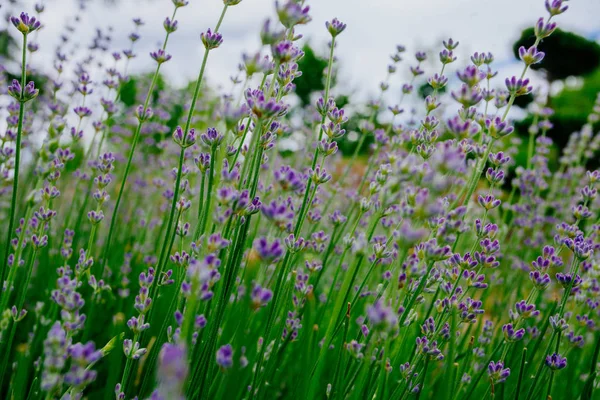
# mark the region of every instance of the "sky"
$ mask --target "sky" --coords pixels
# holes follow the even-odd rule
[[[450,37],[460,42],[455,69],[467,64],[469,56],[475,51],[489,51],[494,54],[502,77],[517,74],[523,68],[512,58],[511,45],[518,37],[521,29],[531,26],[540,17],[546,15],[543,0],[307,0],[313,22],[298,29],[320,54],[326,54],[329,35],[324,26],[325,22],[336,16],[349,26],[337,39],[336,57],[341,61],[339,76],[340,90],[367,97],[376,95],[379,83],[385,77],[389,56],[398,43],[406,46],[405,60],[399,68],[400,74],[391,81],[391,91],[397,90],[408,78],[408,67],[415,64],[414,51],[425,50],[435,62],[443,39]],[[135,45],[138,56],[130,65],[130,72],[148,71],[155,66],[147,53],[156,49],[164,37],[163,20],[172,13],[172,0],[88,0],[75,34],[85,44],[89,43],[97,28],[113,27],[113,46],[115,50],[128,48],[127,36],[133,30],[132,17],[140,17],[146,24],[140,28],[141,40]],[[210,54],[207,72],[208,81],[214,85],[224,85],[226,92],[231,87],[230,76],[235,75],[242,52],[253,53],[259,49],[259,31],[265,18],[275,16],[274,0],[243,0],[240,4],[229,8],[221,28],[224,40],[222,46]],[[204,50],[199,38],[201,32],[214,26],[222,9],[222,0],[190,0],[190,4],[180,10],[177,16],[179,27],[170,40],[167,52],[173,56],[172,60],[164,65],[162,71],[174,86],[181,86],[196,77]],[[78,14],[78,0],[43,0],[46,10],[41,17],[45,27],[38,37],[40,49],[33,62],[39,68],[47,68],[66,20]],[[600,38],[600,0],[570,0],[570,10],[555,18],[559,26],[591,38]],[[21,10],[33,12],[34,0],[16,0],[20,5],[11,7],[15,12]],[[424,65],[426,76],[439,71],[440,63]],[[3,15],[14,0],[0,0]]]

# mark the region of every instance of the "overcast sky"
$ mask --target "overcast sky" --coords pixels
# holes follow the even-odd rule
[[[460,42],[457,67],[466,64],[470,54],[475,51],[491,51],[496,57],[501,76],[512,75],[522,68],[513,61],[510,47],[523,28],[530,26],[541,16],[546,16],[543,0],[307,0],[313,22],[298,29],[317,50],[324,54],[329,36],[324,26],[325,21],[337,17],[348,24],[347,29],[338,39],[336,54],[341,61],[340,77],[346,90],[350,88],[362,95],[375,95],[379,83],[384,77],[390,54],[398,43],[408,48],[402,70],[406,72],[409,65],[414,64],[414,51],[423,49],[436,59],[441,46],[441,40],[451,37]],[[76,33],[84,44],[88,44],[97,27],[114,27],[113,44],[115,51],[128,47],[127,36],[132,30],[132,17],[141,17],[146,24],[140,28],[141,39],[136,45],[137,58],[132,61],[131,72],[146,71],[154,66],[147,53],[155,49],[165,36],[161,21],[172,12],[172,0],[118,0],[110,6],[110,0],[89,0]],[[243,0],[240,4],[229,8],[221,29],[224,39],[223,45],[211,54],[207,73],[209,81],[230,88],[229,77],[236,73],[241,52],[253,53],[259,46],[258,33],[265,18],[274,16],[274,0]],[[222,8],[222,0],[190,0],[190,5],[181,9],[177,17],[180,27],[169,42],[168,51],[174,57],[162,69],[175,85],[181,85],[196,77],[203,51],[199,33],[214,26]],[[42,68],[51,58],[66,19],[77,14],[77,0],[44,0],[46,10],[41,17],[45,27],[38,38],[41,56],[36,56],[34,64]],[[571,0],[568,12],[556,18],[559,26],[591,38],[598,38],[600,33],[600,0]],[[32,13],[34,0],[21,0],[21,8]],[[439,71],[439,64],[425,66],[426,72],[433,73]],[[399,87],[406,75],[395,78],[392,87]],[[0,0],[0,4],[7,4],[8,0]]]

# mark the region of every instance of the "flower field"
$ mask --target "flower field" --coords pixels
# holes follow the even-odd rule
[[[167,84],[160,68],[172,61],[169,46],[178,39],[178,16],[186,12],[187,0],[162,0],[154,5],[166,11],[163,25],[151,28],[162,36],[161,45],[149,54],[137,53],[143,21],[134,15],[127,49],[118,48],[100,29],[84,61],[58,46],[47,77],[34,71],[38,35],[45,35],[44,4],[10,18],[8,27],[18,46],[16,75],[0,63],[0,283],[0,399],[463,399],[600,399],[597,376],[600,347],[600,211],[598,167],[600,96],[582,129],[573,133],[559,153],[547,133],[552,127],[553,105],[530,81],[531,68],[546,58],[538,46],[555,32],[571,1],[545,0],[546,14],[533,21],[534,45],[518,49],[521,74],[499,77],[493,54],[479,51],[464,59],[458,56],[459,40],[445,39],[434,52],[410,52],[398,44],[379,72],[383,78],[377,98],[360,103],[365,116],[349,132],[352,113],[339,98],[337,43],[344,41],[345,23],[339,20],[315,21],[305,0],[275,1],[276,19],[266,20],[259,33],[262,46],[242,56],[232,88],[215,88],[206,82],[213,52],[226,51],[227,38],[220,33],[229,13],[251,0],[224,0],[221,16],[196,37],[203,56],[195,80],[181,90]],[[308,106],[298,105],[295,82],[302,76],[302,28],[308,23],[323,25],[321,39],[329,41],[322,89]],[[524,160],[518,165],[512,109],[521,97],[533,96]],[[133,59],[153,68],[150,74],[127,75]],[[399,70],[410,74],[398,93],[390,95],[390,82],[399,80]],[[414,92],[423,84],[429,91],[421,100]]]

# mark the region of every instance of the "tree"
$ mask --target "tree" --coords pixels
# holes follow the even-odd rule
[[[304,56],[298,63],[299,70],[302,71],[302,75],[294,80],[296,87],[296,93],[304,106],[310,104],[310,95],[314,92],[325,90],[324,79],[324,71],[328,64],[327,60],[316,55],[314,51],[308,43],[303,46]]]

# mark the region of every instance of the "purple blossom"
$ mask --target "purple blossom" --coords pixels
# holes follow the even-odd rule
[[[40,28],[41,24],[35,17],[31,17],[26,13],[22,12],[19,17],[10,17],[11,22],[19,31],[25,35],[34,31]]]
[[[504,368],[504,363],[501,361],[495,362],[491,361],[488,366],[488,375],[493,383],[496,384],[504,382],[510,375],[510,368]]]
[[[522,61],[527,65],[537,64],[543,60],[545,53],[537,50],[537,46],[532,46],[527,50],[523,45],[519,49],[519,56]]]
[[[562,356],[557,353],[553,353],[553,354],[547,356],[545,360],[545,365],[552,370],[557,370],[564,369],[567,365],[567,358]]]
[[[336,37],[346,29],[346,24],[341,22],[336,18],[334,18],[330,21],[326,21],[325,25],[332,37]]]
[[[165,343],[160,350],[158,363],[157,376],[159,383],[157,390],[164,398],[183,399],[183,391],[188,373],[188,366],[187,353],[185,347],[181,345],[169,343]]]
[[[217,350],[216,355],[216,361],[219,366],[225,369],[229,368],[233,366],[233,350],[231,344],[227,344],[222,346]]]
[[[223,40],[222,35],[217,32],[212,32],[210,28],[206,32],[201,33],[201,40],[204,46],[207,51],[218,48],[222,44]]]

